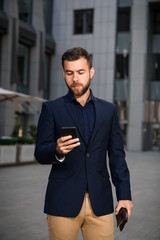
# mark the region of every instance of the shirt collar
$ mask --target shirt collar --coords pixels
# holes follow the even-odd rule
[[[71,102],[76,102],[74,101],[78,102],[70,90],[68,92],[68,97]],[[87,101],[87,103],[91,101],[94,102],[94,99],[93,94],[91,88],[90,91],[90,95]]]

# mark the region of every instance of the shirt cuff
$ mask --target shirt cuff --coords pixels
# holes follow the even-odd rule
[[[56,151],[55,155],[56,159],[60,162],[63,162],[65,159],[65,155],[61,154],[60,154]]]

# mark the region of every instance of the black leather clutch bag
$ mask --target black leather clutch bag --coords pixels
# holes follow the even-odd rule
[[[124,227],[128,220],[128,214],[127,209],[122,207],[119,211],[117,215],[116,216],[117,223],[117,227],[119,227],[120,231],[122,231]]]

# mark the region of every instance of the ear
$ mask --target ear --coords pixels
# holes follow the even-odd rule
[[[93,66],[90,70],[90,78],[91,80],[95,72],[95,68],[94,70]]]

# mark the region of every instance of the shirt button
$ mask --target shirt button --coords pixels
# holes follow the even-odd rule
[[[91,155],[88,153],[87,152],[86,157],[89,157]]]

